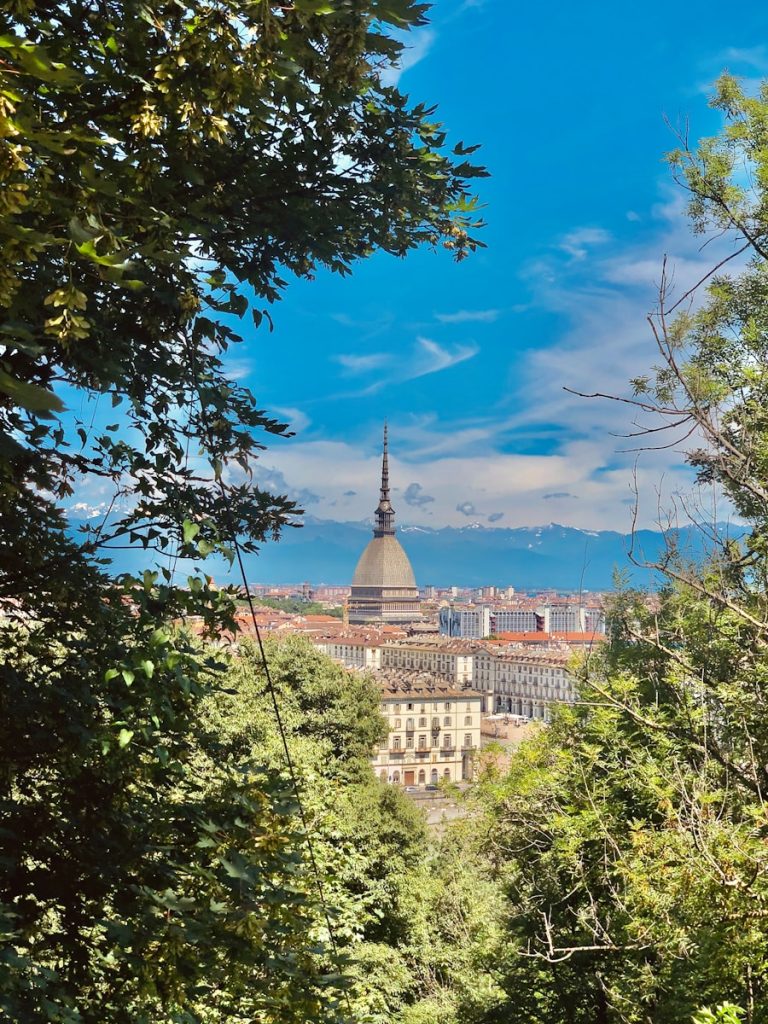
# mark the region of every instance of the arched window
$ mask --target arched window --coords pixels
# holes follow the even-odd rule
[[[446,768],[443,773],[443,776],[445,780],[450,780],[450,769]]]
[[[449,748],[453,745],[452,744],[451,738],[449,734],[445,734],[444,737],[444,742],[443,744],[445,748]]]
[[[383,768],[380,772],[380,778],[382,782],[386,782],[387,780],[387,771]]]
[[[400,775],[399,771],[395,771],[393,774],[392,780],[394,784],[399,784],[400,780]]]
[[[398,735],[393,738],[393,749],[398,750],[401,748],[401,739]]]
[[[418,784],[422,785],[425,784],[426,779],[425,770],[420,770],[418,774]]]
[[[432,785],[437,784],[439,777],[438,771],[436,768],[431,770],[430,779]]]
[[[472,719],[470,715],[466,715],[465,718],[464,722],[465,726],[471,726],[472,724]]]

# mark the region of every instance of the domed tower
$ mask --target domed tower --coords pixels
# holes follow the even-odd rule
[[[373,537],[361,555],[354,573],[348,607],[350,623],[405,623],[420,620],[419,594],[410,561],[395,535],[395,513],[389,498],[388,446],[387,427],[385,423],[380,498],[376,511]]]

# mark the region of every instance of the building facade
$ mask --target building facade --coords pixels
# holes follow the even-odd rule
[[[373,758],[374,769],[380,780],[398,785],[420,787],[446,782],[469,781],[472,777],[475,753],[481,746],[481,699],[480,694],[427,681],[414,681],[401,685],[382,682],[381,709],[388,723],[388,739]]]
[[[486,638],[490,635],[492,617],[490,608],[486,606],[464,605],[451,606],[446,604],[439,608],[438,617],[439,633],[443,636],[479,639]]]
[[[555,650],[528,652],[523,650],[498,653],[483,649],[475,654],[475,689],[484,690],[489,696],[488,704],[491,710],[549,722],[554,707],[563,703],[572,704],[577,698],[575,681],[568,668],[572,656],[569,651]]]
[[[385,644],[381,649],[381,669],[405,670],[417,673],[425,672],[445,680],[458,687],[468,686],[472,684],[475,646],[459,640],[449,640],[445,638],[431,638],[426,637],[413,641],[403,640]]]

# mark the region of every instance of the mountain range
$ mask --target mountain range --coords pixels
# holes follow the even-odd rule
[[[546,526],[509,528],[487,527],[477,522],[460,527],[432,528],[402,525],[397,534],[411,561],[419,585],[474,587],[484,585],[511,586],[524,592],[551,589],[562,591],[611,589],[615,569],[628,570],[632,586],[654,587],[657,582],[652,571],[633,566],[628,558],[631,536],[613,531],[590,531],[552,523]],[[245,556],[246,570],[251,584],[302,583],[349,584],[358,559],[371,536],[371,522],[338,522],[305,516],[301,528],[286,528],[279,541],[266,543],[257,556]],[[681,552],[697,560],[707,552],[702,532],[692,526],[669,531]],[[635,555],[651,563],[664,552],[664,535],[659,531],[641,530],[634,535]],[[141,550],[116,552],[111,571],[133,571],[147,566],[148,557]],[[227,576],[224,564],[208,562],[206,570],[218,580]],[[721,525],[717,529],[732,536],[743,535],[743,528]]]

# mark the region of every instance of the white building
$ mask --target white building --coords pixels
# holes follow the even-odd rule
[[[425,672],[442,678],[459,687],[470,685],[473,680],[473,657],[475,646],[460,640],[451,640],[444,637],[423,637],[413,641],[403,640],[385,644],[381,648],[381,670],[392,669]]]
[[[325,637],[314,641],[315,646],[324,653],[348,668],[363,670],[378,670],[381,666],[381,646],[378,640],[370,641],[349,637],[329,638]]]
[[[480,639],[488,637],[491,632],[491,612],[489,606],[477,605],[458,605],[454,606],[444,605],[439,609],[438,620],[440,634],[444,636]]]
[[[403,683],[380,681],[382,689],[381,708],[389,727],[388,739],[373,758],[374,770],[382,781],[407,786],[436,785],[439,781],[456,782],[471,780],[474,755],[481,745],[481,697],[477,693],[437,683],[433,680],[416,680]]]
[[[538,628],[536,610],[523,608],[498,608],[492,614],[493,633],[514,632],[535,632]]]
[[[522,650],[497,653],[487,649],[475,653],[475,689],[489,693],[489,709],[546,721],[550,720],[553,706],[563,703],[573,703],[576,698],[575,680],[567,668],[572,654],[566,650],[552,650],[532,652]]]

